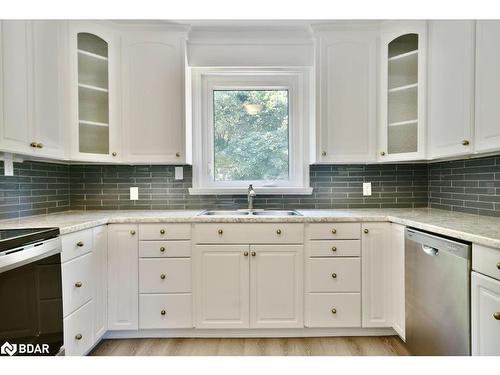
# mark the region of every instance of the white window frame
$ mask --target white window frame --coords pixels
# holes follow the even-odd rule
[[[312,72],[310,67],[289,69],[281,68],[258,69],[254,68],[191,68],[192,92],[193,154],[193,187],[188,190],[192,195],[215,194],[246,194],[248,186],[251,183],[258,194],[312,194],[312,189],[309,185],[309,128],[311,121],[312,109],[310,79]],[[215,181],[213,177],[214,159],[213,92],[219,90],[288,90],[289,120],[289,180],[285,181]]]

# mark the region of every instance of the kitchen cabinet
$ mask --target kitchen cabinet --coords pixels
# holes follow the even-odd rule
[[[392,281],[391,268],[391,224],[386,222],[382,223],[366,223],[362,225],[362,291],[362,327],[392,327],[392,308],[391,285]]]
[[[177,164],[186,162],[185,131],[184,81],[185,63],[186,58],[185,45],[186,33],[174,33],[167,30],[155,31],[133,29],[124,33],[122,37],[122,55],[123,141],[124,158],[127,162],[136,163],[172,163]]]
[[[345,162],[369,162],[375,160],[376,132],[376,120],[377,52],[376,48],[377,34],[375,30],[364,30],[360,31],[348,30],[321,31],[315,34],[317,44],[316,53],[317,120],[318,124],[316,133],[317,149],[316,161],[320,163]]]
[[[108,226],[108,326],[108,330],[138,330],[138,325],[138,229],[137,225],[131,224],[114,224]]]
[[[425,104],[426,82],[426,21],[412,21],[398,22],[392,21],[383,24],[381,28],[380,45],[380,81],[379,112],[380,116],[379,127],[379,142],[378,161],[400,161],[424,159],[426,149]]]
[[[500,128],[499,124],[500,112],[500,108],[498,105],[498,98],[500,94],[500,73],[498,69],[500,65],[500,46],[497,44],[500,37],[500,21],[496,20],[478,20],[476,23],[476,56],[475,117],[474,151],[478,153],[483,152],[491,152],[500,150]]]
[[[474,121],[474,22],[463,20],[428,21],[428,91],[427,95],[428,125],[428,158],[433,159],[469,154],[472,150],[473,141],[472,140]]]
[[[71,159],[81,161],[108,162],[119,161],[121,157],[120,98],[119,74],[120,70],[119,49],[119,40],[116,28],[96,22],[71,22],[69,31],[70,119],[71,128],[70,137]]]
[[[93,321],[94,333],[94,339],[99,340],[107,330],[107,279],[108,275],[107,270],[108,265],[107,262],[108,245],[107,226],[94,227],[92,231],[93,237],[93,274],[94,290],[93,299],[94,317]]]
[[[405,258],[405,226],[392,223],[391,226],[391,282],[392,309],[392,326],[404,342],[405,339]]]
[[[2,120],[0,127],[0,151],[31,156],[65,159],[65,134],[64,129],[67,117],[65,101],[66,95],[66,61],[67,51],[65,47],[66,35],[66,23],[58,21],[1,21],[1,62],[0,113]]]
[[[471,312],[472,330],[472,355],[481,355],[496,356],[500,355],[500,281],[476,272],[472,272],[471,288],[472,288],[471,296],[472,314]]]

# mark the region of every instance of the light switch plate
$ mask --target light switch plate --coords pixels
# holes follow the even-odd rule
[[[138,187],[130,187],[130,200],[138,200]]]
[[[175,180],[183,180],[183,167],[175,167]]]
[[[371,182],[367,182],[369,183],[363,183],[363,196],[371,196],[372,194],[372,189]]]

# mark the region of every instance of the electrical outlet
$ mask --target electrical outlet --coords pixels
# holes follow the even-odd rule
[[[8,153],[5,153],[4,156],[4,175],[7,176],[13,176],[14,174],[13,161],[12,154]]]
[[[174,175],[175,180],[183,180],[183,167],[175,167],[175,177]]]
[[[371,196],[372,194],[372,189],[371,182],[367,182],[369,183],[363,183],[363,196]]]
[[[138,187],[130,187],[130,200],[138,200]]]

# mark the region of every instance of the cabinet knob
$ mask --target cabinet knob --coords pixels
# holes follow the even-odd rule
[[[369,232],[369,229],[365,229],[362,231],[366,234],[370,233]]]
[[[336,273],[332,273],[331,277],[332,275],[332,278],[336,279],[337,278],[337,274]]]
[[[279,229],[276,231],[277,235],[281,235],[282,233],[281,229]]]
[[[78,333],[80,334],[76,334],[75,337],[76,340],[81,340],[83,338],[82,334]]]
[[[254,258],[256,256],[256,252],[254,251],[252,251],[251,254]]]
[[[338,249],[334,246],[331,248],[332,252],[336,252],[337,250]]]
[[[112,156],[115,157],[117,156],[117,152],[112,152]]]
[[[500,320],[500,312],[495,312],[493,315],[493,316],[496,320]]]
[[[164,230],[166,229],[161,229],[160,232],[161,235],[164,235],[166,231]]]
[[[40,149],[44,147],[45,146],[41,143],[37,143],[36,145],[37,146],[35,147]]]
[[[332,234],[336,234],[337,230],[334,228],[331,230]]]
[[[470,144],[469,140],[463,140],[462,143],[463,146],[468,146]]]
[[[180,157],[180,152],[176,152],[175,156],[178,158]]]
[[[324,156],[328,155],[327,154],[326,151],[322,151],[321,155]]]
[[[79,288],[82,287],[83,283],[82,285],[82,282],[79,281],[75,283],[75,287]]]
[[[243,254],[245,257],[249,255],[249,252],[247,251],[246,250]]]
[[[332,314],[336,314],[337,312],[336,308],[332,308],[331,312]]]
[[[166,277],[166,275],[165,274],[161,274],[160,277],[163,281]]]
[[[380,152],[381,157],[382,156],[385,156],[387,154],[385,153],[387,152],[384,151]]]
[[[223,234],[223,230],[221,229],[219,229],[218,232],[219,235],[222,235]]]
[[[165,310],[161,310],[161,312],[160,312],[162,316],[166,315],[166,311]]]
[[[135,235],[136,233],[136,231],[135,230],[131,230],[130,233],[131,235]]]
[[[500,262],[496,264],[497,269],[499,269],[500,271]]]
[[[35,142],[31,142],[30,145],[30,147],[35,148],[37,147],[37,143]]]
[[[165,252],[165,247],[160,247],[160,251],[163,252]]]
[[[78,241],[80,242],[77,242],[76,246],[79,247],[83,247],[84,246],[84,242],[82,241]]]

